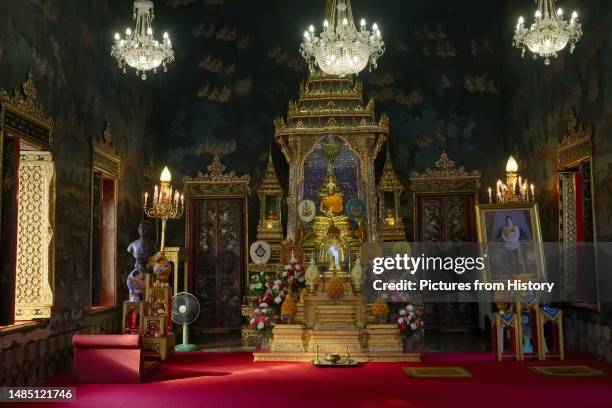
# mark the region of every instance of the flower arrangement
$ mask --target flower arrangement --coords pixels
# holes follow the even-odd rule
[[[289,264],[285,265],[283,270],[281,274],[281,279],[285,281],[287,285],[292,287],[294,289],[295,293],[299,293],[301,288],[304,287],[306,280],[305,275],[305,271],[299,263],[297,259],[292,255],[290,259]]]
[[[266,283],[268,279],[263,271],[258,273],[251,275],[250,280],[251,282],[249,286],[250,293],[254,296],[258,297],[264,295],[266,291]]]
[[[259,302],[267,304],[269,307],[277,305],[281,305],[285,299],[288,292],[287,286],[285,281],[280,279],[275,279],[274,281],[266,282],[264,286],[266,287],[264,294],[259,298]]]
[[[400,309],[399,312],[397,322],[401,330],[405,331],[407,335],[408,334],[419,335],[423,333],[425,328],[424,322],[421,318],[422,310],[421,308],[415,308],[413,305],[409,304],[404,308]]]
[[[271,309],[267,303],[261,303],[258,307],[254,308],[251,314],[249,323],[249,327],[251,330],[258,331],[265,333],[269,333],[274,325],[274,319],[273,314]]]
[[[389,308],[386,302],[385,302],[380,298],[379,298],[372,304],[371,309],[372,314],[376,317],[379,322],[383,322],[386,320],[387,316],[389,313]]]

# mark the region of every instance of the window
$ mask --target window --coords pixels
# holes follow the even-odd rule
[[[107,176],[100,171],[94,169],[93,176],[92,243],[92,251],[91,302],[92,308],[103,308],[115,305],[116,271],[116,253],[117,249],[116,240],[116,179]]]
[[[54,270],[55,169],[50,149],[54,124],[52,119],[46,116],[39,103],[31,72],[29,72],[22,86],[10,93],[0,88],[0,144],[1,150],[0,170],[2,193],[0,197],[0,255],[3,260],[0,264],[0,327],[35,319],[46,319],[50,317],[53,304]]]
[[[120,168],[120,158],[115,151],[112,144],[112,136],[110,132],[110,126],[108,122],[103,133],[93,144],[92,190],[91,237],[91,307],[92,311],[103,310],[116,305],[117,269],[116,265],[117,253],[117,217],[118,183]]]

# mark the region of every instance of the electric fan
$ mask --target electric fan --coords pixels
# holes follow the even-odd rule
[[[200,306],[195,296],[186,292],[181,292],[174,296],[172,302],[172,320],[176,323],[182,325],[183,331],[183,338],[182,343],[175,346],[175,351],[180,352],[184,352],[195,351],[198,347],[194,344],[189,344],[188,333],[188,325],[196,320],[200,311]]]

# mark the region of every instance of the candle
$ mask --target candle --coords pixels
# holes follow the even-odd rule
[[[148,198],[148,192],[145,192],[144,195],[144,204],[145,208],[147,206]]]
[[[175,205],[178,206],[179,194],[179,192],[177,191],[175,191],[174,198]]]
[[[156,205],[158,200],[158,189],[157,185],[155,185],[153,199],[153,205]]]
[[[489,203],[492,203],[492,190],[490,186],[488,189],[488,197]]]
[[[534,184],[531,184],[531,194],[534,201],[535,199],[535,189]]]

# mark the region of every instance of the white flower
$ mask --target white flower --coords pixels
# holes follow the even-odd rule
[[[415,323],[411,323],[410,326],[411,330],[416,330],[417,328],[417,324]]]
[[[414,310],[414,306],[412,305],[408,305],[406,309],[411,312],[415,311]]]
[[[257,325],[257,328],[261,330],[262,329],[263,329],[265,325],[264,324],[263,322],[259,322]]]
[[[251,325],[255,323],[255,319],[253,318],[251,318],[250,323]]]
[[[404,322],[405,321],[404,317],[400,317],[398,320],[398,324],[400,324]]]
[[[400,315],[404,315],[406,314],[406,310],[404,309],[400,309],[399,312]]]
[[[275,303],[278,304],[282,303],[282,298],[279,294],[279,296],[277,296],[274,300]]]
[[[261,308],[267,308],[267,303],[263,302],[258,306]]]

